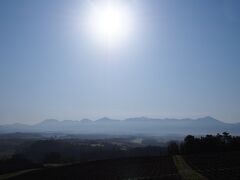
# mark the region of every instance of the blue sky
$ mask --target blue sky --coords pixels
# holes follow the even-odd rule
[[[134,17],[134,32],[131,39],[123,44],[121,48],[114,50],[92,43],[91,36],[83,25],[84,15],[89,5],[89,0],[76,1],[70,0],[20,0],[0,0],[0,124],[16,122],[27,123],[34,123],[47,118],[67,119],[98,118],[105,116],[115,118],[122,118],[138,116],[159,117],[191,117],[212,116],[227,122],[240,122],[240,1],[236,0],[203,0],[199,1],[189,0],[127,0],[123,2],[130,6]]]

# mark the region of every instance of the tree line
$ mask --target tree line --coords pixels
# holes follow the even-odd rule
[[[199,153],[218,152],[235,151],[240,150],[240,136],[233,136],[226,132],[221,133],[223,134],[212,135],[208,135],[199,137],[196,137],[192,135],[187,135],[184,139],[184,141],[179,143],[174,141],[170,142],[168,146],[168,150],[169,154],[186,154]]]

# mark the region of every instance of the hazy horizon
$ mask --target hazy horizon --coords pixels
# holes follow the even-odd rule
[[[49,118],[43,119],[39,121],[35,121],[30,123],[28,122],[20,122],[18,121],[10,123],[0,123],[0,126],[11,125],[19,124],[30,125],[36,125],[40,123],[40,124],[44,122],[50,121],[65,122],[69,121],[69,122],[73,121],[74,122],[80,122],[86,120],[93,121],[91,122],[96,122],[99,120],[105,120],[123,121],[121,122],[132,119],[138,120],[145,119],[147,124],[148,120],[170,120],[168,121],[175,120],[179,120],[179,122],[186,120],[193,120],[191,121],[201,120],[204,124],[204,120],[208,119],[209,120],[215,120],[221,123],[236,124],[240,123],[240,121],[234,122],[227,122],[223,120],[215,118],[211,116],[191,117],[181,117],[183,118],[177,117],[153,117],[139,116],[135,116],[123,118],[114,118],[106,116],[102,116],[104,117],[94,118],[89,118],[73,119],[65,119]]]
[[[106,117],[117,119],[142,116],[156,118],[194,118],[210,116],[225,122],[240,122],[240,25],[240,0],[207,0],[197,1],[185,0],[179,1],[175,0],[127,0],[119,1],[103,0],[99,1],[93,0],[50,0],[33,1],[29,0],[0,0],[0,124],[22,123],[33,124],[46,119],[68,119],[79,120],[84,118],[95,119]],[[113,7],[120,11],[115,14],[115,20],[119,20],[120,24],[107,24],[99,20],[95,21],[94,8],[99,8],[100,14],[105,18],[106,14],[101,14],[101,10],[105,11],[114,2]],[[109,33],[107,39],[104,33]],[[105,2],[107,6],[103,8]]]

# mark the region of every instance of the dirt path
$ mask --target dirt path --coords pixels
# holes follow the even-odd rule
[[[173,157],[174,162],[176,166],[181,177],[185,180],[207,180],[209,179],[205,177],[191,168],[185,161],[182,156],[178,155],[177,155]]]
[[[12,177],[20,175],[26,173],[34,171],[40,170],[41,168],[37,169],[31,169],[19,171],[5,174],[0,175],[0,180],[5,180]]]

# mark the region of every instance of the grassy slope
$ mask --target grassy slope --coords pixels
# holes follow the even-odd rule
[[[174,162],[176,167],[177,167],[179,173],[184,180],[208,180],[208,179],[197,172],[190,167],[185,161],[182,156],[178,155],[177,155],[173,157]]]
[[[10,178],[10,179],[17,180],[21,179],[28,180],[57,179],[64,179],[69,180],[82,179],[86,180],[89,179],[93,180],[94,179],[114,180],[133,179],[135,180],[140,179],[152,179],[176,180],[180,180],[181,178],[178,174],[177,170],[171,157],[149,157],[129,158],[125,158],[106,160],[91,162],[82,163],[73,165],[53,168],[48,168],[38,171],[31,172]]]
[[[16,176],[20,175],[34,171],[41,170],[39,169],[28,169],[26,170],[25,170],[14,172],[1,175],[0,176],[0,180],[5,180],[13,177]]]

